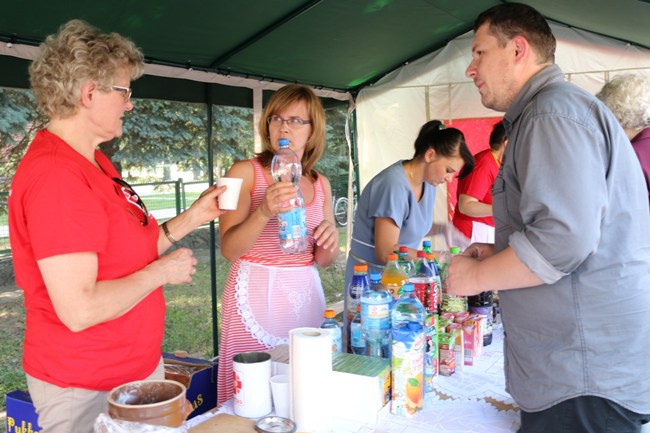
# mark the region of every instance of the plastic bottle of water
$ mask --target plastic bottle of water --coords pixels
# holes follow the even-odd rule
[[[417,252],[417,260],[415,264],[415,272],[413,276],[409,278],[409,282],[413,284],[415,288],[415,294],[422,303],[425,308],[426,312],[437,312],[437,294],[438,288],[436,283],[434,271],[430,267],[427,260],[425,251],[421,250]]]
[[[390,359],[391,339],[391,307],[393,303],[393,296],[381,284],[381,274],[377,273],[370,274],[370,289],[363,294],[361,298],[361,327],[362,337],[365,341],[366,349],[365,355],[379,357]]]
[[[365,341],[363,338],[361,326],[361,314],[360,309],[361,305],[357,304],[357,311],[350,325],[350,335],[351,347],[352,353],[362,355],[366,355],[366,346]]]
[[[422,304],[415,295],[413,285],[408,283],[403,286],[403,296],[396,303],[392,313],[392,350],[393,398],[391,404],[391,413],[410,416],[422,409],[424,388],[424,370],[425,336],[424,328],[425,310]]]
[[[342,352],[342,333],[341,328],[335,318],[336,314],[334,310],[330,309],[326,309],[324,312],[324,316],[325,320],[323,322],[320,326],[320,328],[327,329],[330,331],[332,339],[332,352]]]
[[[351,324],[357,312],[357,308],[360,304],[362,294],[369,289],[369,283],[367,271],[368,268],[366,264],[355,264],[353,277],[346,290],[346,298],[345,302],[346,308],[346,322],[347,351],[352,352],[351,341]]]
[[[281,251],[291,254],[303,253],[307,250],[308,238],[305,204],[300,188],[300,181],[302,174],[302,168],[300,160],[294,151],[289,148],[289,139],[279,139],[279,149],[272,159],[271,172],[275,182],[292,182],[297,190],[297,195],[296,199],[292,201],[293,208],[286,212],[279,213],[277,217]]]
[[[449,259],[443,263],[441,270],[441,276],[443,292],[441,307],[441,312],[451,312],[455,313],[468,311],[467,301],[467,297],[447,294],[446,285],[447,273],[450,262],[452,256],[459,254],[461,252],[459,247],[451,247],[449,252],[450,254]]]
[[[408,247],[404,246],[400,246],[398,252],[398,262],[405,272],[408,278],[412,277],[415,271],[415,267],[414,263],[408,256]]]

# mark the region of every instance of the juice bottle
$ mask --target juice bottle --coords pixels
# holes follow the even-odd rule
[[[402,293],[402,286],[408,282],[408,277],[404,271],[398,263],[398,256],[394,253],[388,254],[388,261],[382,273],[381,283],[388,289],[395,300],[399,299]]]

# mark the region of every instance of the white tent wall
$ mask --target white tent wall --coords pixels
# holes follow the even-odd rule
[[[471,60],[472,31],[449,42],[444,48],[402,67],[389,74],[374,85],[361,90],[356,100],[360,186],[361,190],[378,172],[399,159],[410,159],[413,154],[413,143],[422,124],[431,119],[451,120],[460,119],[498,117],[504,114],[482,107],[479,94],[472,81],[465,76],[465,71]],[[557,40],[556,61],[565,74],[566,79],[594,94],[612,77],[621,73],[638,73],[650,76],[650,50],[588,32],[551,23],[551,28]],[[438,188],[434,217],[435,222],[447,221],[447,187],[443,185]]]

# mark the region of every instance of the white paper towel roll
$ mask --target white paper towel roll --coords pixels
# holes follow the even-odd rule
[[[318,328],[297,328],[290,331],[290,403],[291,419],[296,423],[297,431],[312,432],[317,431],[327,431],[331,423],[331,414],[328,408],[331,395],[331,384],[332,362],[331,339],[329,331]]]

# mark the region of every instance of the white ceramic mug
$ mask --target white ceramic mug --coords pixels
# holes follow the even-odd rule
[[[233,401],[235,414],[242,417],[251,418],[258,418],[269,414],[272,409],[272,403],[270,382],[271,374],[271,354],[264,352],[247,352],[238,354],[233,357]]]

